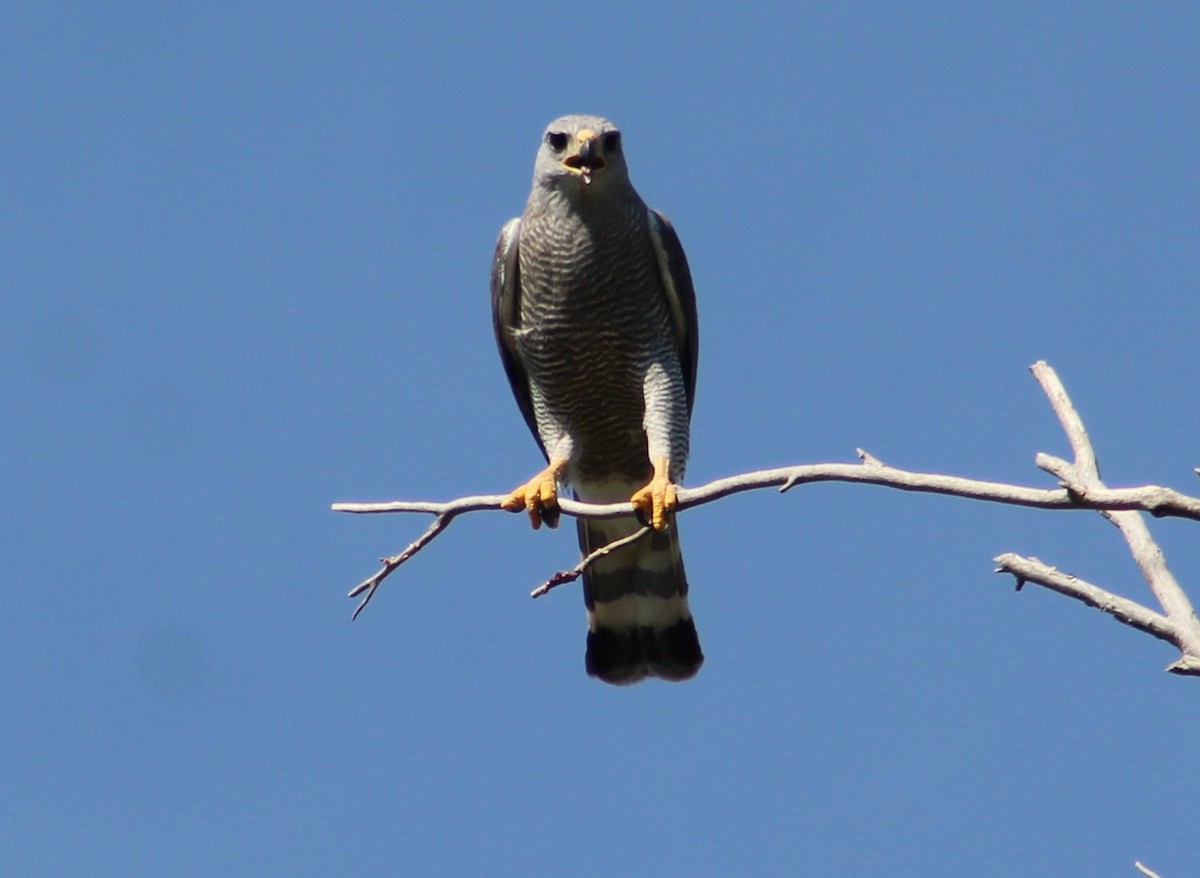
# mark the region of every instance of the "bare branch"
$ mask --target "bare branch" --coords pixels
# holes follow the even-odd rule
[[[1005,504],[1056,510],[1142,510],[1159,517],[1177,517],[1200,521],[1200,498],[1188,496],[1168,488],[1153,485],[1116,489],[1106,488],[1089,491],[1087,497],[1073,497],[1067,489],[1045,489],[895,468],[882,463],[861,449],[862,463],[818,463],[752,471],[720,479],[692,488],[678,489],[679,511],[710,503],[738,493],[772,487],[785,491],[802,484],[821,482],[852,482],[883,486],[907,491],[940,494]],[[498,510],[505,495],[478,495],[442,502],[396,500],[383,502],[342,502],[331,505],[334,511],[362,514],[400,513],[457,514],[474,511]],[[559,503],[564,514],[580,518],[613,518],[634,515],[632,503],[592,504],[560,498]]]
[[[680,512],[742,492],[772,487],[785,491],[802,484],[831,481],[852,482],[890,487],[907,491],[940,494],[1007,504],[1048,509],[1142,509],[1160,516],[1176,516],[1200,521],[1200,500],[1157,485],[1120,489],[1092,489],[1086,497],[1072,495],[1069,489],[1044,489],[938,474],[903,470],[886,465],[862,449],[857,450],[861,463],[819,463],[753,471],[709,482],[696,488],[679,488],[677,505]],[[444,531],[457,516],[471,512],[499,510],[506,494],[467,496],[448,501],[339,502],[332,505],[332,510],[356,514],[419,513],[435,515],[435,520],[423,534],[400,553],[380,559],[383,566],[349,592],[351,598],[367,592],[351,618],[357,618],[385,579]],[[573,517],[607,519],[634,515],[633,503],[593,504],[560,497],[561,512]],[[540,594],[579,576],[557,581],[558,574],[534,590]]]
[[[437,515],[452,513],[456,515],[467,512],[501,508],[500,504],[506,495],[481,495],[460,498],[447,502],[425,501],[397,501],[374,503],[346,502],[332,504],[332,510],[357,514],[371,514],[399,512],[427,513]]]
[[[1160,613],[1033,559],[1006,552],[996,558],[997,570],[1015,576],[1018,588],[1031,581],[1103,611],[1125,624],[1175,645],[1183,655],[1167,669],[1176,673],[1200,676],[1200,624],[1188,598],[1168,569],[1160,548],[1153,540],[1140,513],[1200,521],[1200,499],[1156,484],[1113,489],[1101,482],[1095,451],[1080,417],[1053,369],[1041,361],[1030,368],[1046,395],[1073,449],[1073,462],[1040,452],[1035,459],[1038,467],[1058,478],[1061,488],[1047,489],[894,468],[858,448],[859,463],[819,463],[751,471],[678,491],[678,512],[747,491],[777,486],[783,493],[797,486],[817,482],[852,482],[1040,509],[1097,511],[1118,527],[1164,612]],[[366,593],[354,612],[356,619],[385,579],[439,535],[459,514],[500,509],[506,494],[461,497],[447,502],[407,501],[333,504],[333,510],[358,514],[417,512],[436,516],[430,527],[401,553],[381,559],[382,567],[349,592],[351,597]],[[599,558],[647,535],[645,527],[591,553],[572,569],[559,572],[531,592],[536,598],[563,584],[574,581]],[[561,512],[579,518],[615,518],[635,515],[633,503],[592,504],[560,497]]]
[[[1016,578],[1019,587],[1026,582],[1033,582],[1114,616],[1117,620],[1167,642],[1176,643],[1178,636],[1177,628],[1168,618],[1124,597],[1119,596],[1070,574],[1064,573],[1036,558],[1026,557],[1011,553],[1004,553],[995,558],[996,572],[1011,574]]]

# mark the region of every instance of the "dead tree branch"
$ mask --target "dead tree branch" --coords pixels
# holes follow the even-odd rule
[[[1138,604],[1072,577],[1064,577],[1052,568],[1026,567],[1024,576],[1011,568],[1013,560],[1037,561],[1004,554],[997,558],[998,570],[1044,586],[1082,601],[1114,616],[1117,620],[1171,643],[1181,649],[1181,658],[1166,668],[1173,673],[1200,675],[1200,626],[1190,601],[1168,568],[1162,551],[1152,537],[1144,519],[1134,510],[1107,506],[1097,511],[1119,529],[1147,583],[1165,613],[1161,615]],[[1039,361],[1030,368],[1046,394],[1075,454],[1073,463],[1044,453],[1034,459],[1038,467],[1055,476],[1070,496],[1084,500],[1109,490],[1101,480],[1095,452],[1082,421],[1054,370],[1047,363]]]
[[[1189,599],[1170,572],[1140,513],[1200,521],[1200,499],[1156,484],[1114,489],[1101,482],[1094,449],[1080,418],[1053,369],[1041,361],[1031,368],[1067,435],[1074,454],[1072,463],[1040,452],[1035,459],[1037,466],[1058,478],[1061,488],[1047,489],[894,468],[858,448],[859,463],[817,463],[747,472],[678,491],[678,512],[743,492],[776,486],[783,493],[799,485],[818,482],[856,482],[907,491],[947,495],[982,501],[1044,509],[1096,511],[1118,527],[1162,609],[1161,613],[1072,576],[1034,559],[1008,553],[996,557],[997,571],[1014,575],[1019,588],[1026,582],[1036,583],[1106,612],[1123,623],[1177,646],[1182,654],[1168,671],[1200,676],[1200,626]],[[402,501],[333,504],[332,510],[360,514],[408,512],[432,514],[435,520],[420,537],[396,555],[381,558],[382,567],[351,590],[349,597],[363,596],[352,617],[356,619],[386,578],[443,532],[457,516],[470,512],[500,509],[504,494],[463,497],[446,502]],[[590,554],[571,570],[559,572],[532,591],[534,598],[575,579],[598,558],[647,534],[647,527]],[[561,512],[578,518],[614,518],[634,515],[632,503],[592,504],[561,498]]]

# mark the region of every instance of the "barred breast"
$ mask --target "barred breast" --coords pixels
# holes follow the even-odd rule
[[[604,211],[604,219],[590,218],[579,211],[553,208],[525,217],[521,231],[520,258],[522,333],[519,341],[529,380],[539,389],[534,401],[566,425],[576,444],[576,471],[586,479],[618,478],[644,482],[651,470],[643,427],[644,409],[643,382],[650,365],[657,361],[675,370],[674,380],[681,382],[667,305],[650,235],[646,210],[640,199],[618,211]]]

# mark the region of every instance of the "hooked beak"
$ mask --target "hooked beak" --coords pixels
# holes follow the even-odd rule
[[[580,177],[585,184],[589,184],[593,173],[602,169],[606,166],[606,161],[599,153],[599,138],[597,134],[589,129],[583,129],[577,134],[576,139],[577,144],[575,150],[563,160],[562,164],[572,173]]]

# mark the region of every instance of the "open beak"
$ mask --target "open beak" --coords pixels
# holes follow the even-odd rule
[[[585,184],[589,184],[593,173],[602,169],[606,166],[606,161],[600,153],[598,134],[588,129],[584,129],[577,134],[576,141],[576,149],[561,162],[567,169],[581,178]]]

